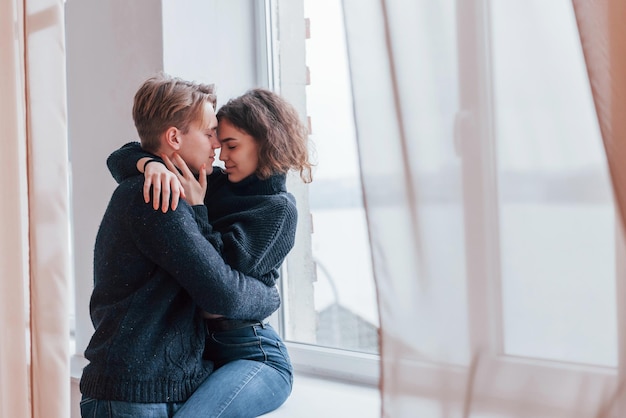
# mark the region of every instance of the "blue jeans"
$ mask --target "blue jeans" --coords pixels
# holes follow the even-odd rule
[[[206,357],[214,361],[216,369],[198,388],[186,402],[148,404],[97,400],[85,397],[81,403],[81,417],[86,418],[131,418],[169,418],[208,417],[235,418],[256,417],[274,410],[284,403],[291,392],[293,379],[291,362],[283,342],[271,326],[261,324],[228,331],[210,332],[207,338]]]

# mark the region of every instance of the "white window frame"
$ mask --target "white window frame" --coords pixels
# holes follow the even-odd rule
[[[282,310],[273,321],[283,335],[294,335],[300,342],[286,341],[294,368],[297,372],[373,386],[378,385],[380,373],[380,359],[378,355],[325,347],[314,344],[316,326],[313,285],[316,280],[315,264],[312,256],[311,235],[313,223],[309,208],[308,187],[297,178],[289,178],[288,189],[296,198],[299,214],[296,244],[283,265],[281,282],[283,297]],[[266,24],[260,33],[258,50],[264,52],[265,70],[260,71],[268,87],[278,92],[293,104],[306,123],[306,91],[305,26],[304,5],[302,1],[282,0],[264,0],[258,10],[264,14],[257,19]],[[290,319],[288,324],[284,317],[288,315]]]

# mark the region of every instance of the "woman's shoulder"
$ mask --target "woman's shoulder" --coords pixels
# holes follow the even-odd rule
[[[295,197],[290,192],[282,192],[271,195],[267,195],[261,196],[257,203],[256,208],[267,214],[266,219],[272,219],[276,222],[282,223],[287,222],[296,222],[298,213]]]

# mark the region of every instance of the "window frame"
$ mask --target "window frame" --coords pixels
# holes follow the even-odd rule
[[[313,219],[309,209],[308,185],[302,183],[295,174],[288,177],[288,189],[296,198],[299,215],[296,243],[282,267],[280,283],[283,303],[281,309],[271,320],[283,337],[288,334],[306,342],[297,342],[284,339],[296,372],[372,386],[378,385],[380,374],[380,355],[314,345],[315,316],[313,284],[316,280],[315,264],[312,253],[311,238]],[[303,1],[264,0],[258,10],[265,14],[258,20],[266,22],[266,30],[256,38],[263,44],[257,47],[265,52],[264,62],[267,70],[262,70],[268,87],[278,92],[293,104],[306,123],[306,76],[305,41],[306,25]],[[286,320],[287,314],[290,318],[289,325]]]

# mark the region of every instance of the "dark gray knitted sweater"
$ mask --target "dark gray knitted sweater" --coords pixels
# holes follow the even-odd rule
[[[208,186],[205,202],[208,212],[208,219],[196,218],[205,233],[230,266],[244,273],[258,278],[269,285],[273,285],[278,276],[278,269],[294,245],[297,221],[297,210],[294,196],[286,191],[286,175],[276,174],[265,181],[253,175],[237,183],[229,182],[225,173],[218,167],[214,167],[213,172],[208,178]],[[107,164],[113,176],[118,182],[138,174],[136,163],[141,157],[155,157],[142,150],[138,142],[130,142],[112,153],[107,160]]]
[[[97,235],[94,254],[94,288],[90,303],[90,310],[95,332],[84,354],[90,363],[84,369],[80,385],[82,394],[93,398],[134,402],[164,402],[185,401],[211,371],[212,366],[202,361],[205,334],[200,310],[240,319],[263,319],[279,308],[280,300],[276,289],[230,268],[197,226],[196,219],[206,219],[205,206],[191,207],[183,201],[176,211],[156,211],[142,200],[143,176],[135,176],[121,183],[112,196]]]

